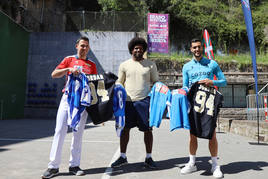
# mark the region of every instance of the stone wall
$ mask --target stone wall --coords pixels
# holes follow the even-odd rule
[[[182,84],[182,69],[184,64],[190,60],[191,59],[185,59],[185,61],[178,61],[166,59],[151,59],[156,63],[158,70],[160,74],[160,81],[164,82],[166,84],[170,87],[180,87]],[[228,82],[228,84],[244,84],[249,85],[255,82],[251,64],[238,64],[238,63],[234,61],[229,63],[219,62],[218,63],[223,71]],[[266,64],[258,64],[258,84],[265,84],[267,83],[268,75],[268,65]]]
[[[165,72],[172,72],[181,73],[183,65],[192,59],[185,59],[184,61],[180,61],[172,60],[165,58],[160,59],[158,58],[149,58],[152,60],[157,64],[158,69],[160,73]],[[252,69],[252,64],[239,64],[236,60],[229,62],[217,62],[223,72],[253,72]],[[268,64],[262,64],[258,63],[257,70],[259,72],[268,72]]]
[[[230,118],[219,118],[219,130],[222,132],[228,132],[243,136],[245,136],[257,140],[258,128],[257,121],[255,120],[237,120]],[[259,124],[259,140],[264,142],[268,142],[268,122],[264,121],[260,121]]]

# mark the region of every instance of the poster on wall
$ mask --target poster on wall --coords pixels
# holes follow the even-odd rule
[[[148,13],[147,17],[148,21],[148,31],[147,35],[148,39],[148,51],[149,53],[153,52],[160,53],[169,53],[168,46],[169,48],[169,26],[168,28],[169,23],[168,22],[169,18],[168,14],[164,14]]]

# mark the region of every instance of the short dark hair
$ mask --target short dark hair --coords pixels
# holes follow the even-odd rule
[[[194,43],[198,42],[202,43],[202,41],[198,38],[193,38],[191,41],[190,47],[192,47],[192,43]]]
[[[76,45],[82,40],[89,42],[89,41],[88,37],[84,36],[79,37],[76,41]]]
[[[136,37],[134,37],[128,44],[129,53],[132,54],[132,52],[135,46],[137,45],[141,45],[143,47],[144,53],[147,49],[147,43],[144,38]]]

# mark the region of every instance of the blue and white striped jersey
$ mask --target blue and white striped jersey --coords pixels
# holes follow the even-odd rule
[[[68,75],[68,80],[66,84],[65,94],[68,94],[67,101],[69,105],[68,116],[68,125],[74,130],[72,131],[76,131],[76,127],[80,121],[81,113],[85,110],[86,106],[90,106],[91,100],[91,93],[90,89],[88,85],[88,80],[85,74],[81,73],[77,76],[76,76],[72,74]]]
[[[121,135],[121,133],[125,125],[125,108],[127,95],[125,90],[123,86],[120,84],[116,84],[114,88],[113,101],[113,111],[115,119],[115,125],[117,136],[120,137]]]

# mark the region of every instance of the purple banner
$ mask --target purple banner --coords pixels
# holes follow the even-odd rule
[[[148,52],[169,53],[168,47],[169,41],[169,33],[168,28],[169,30],[168,24],[169,26],[168,19],[168,14],[164,14],[148,13],[147,20],[148,18]]]

